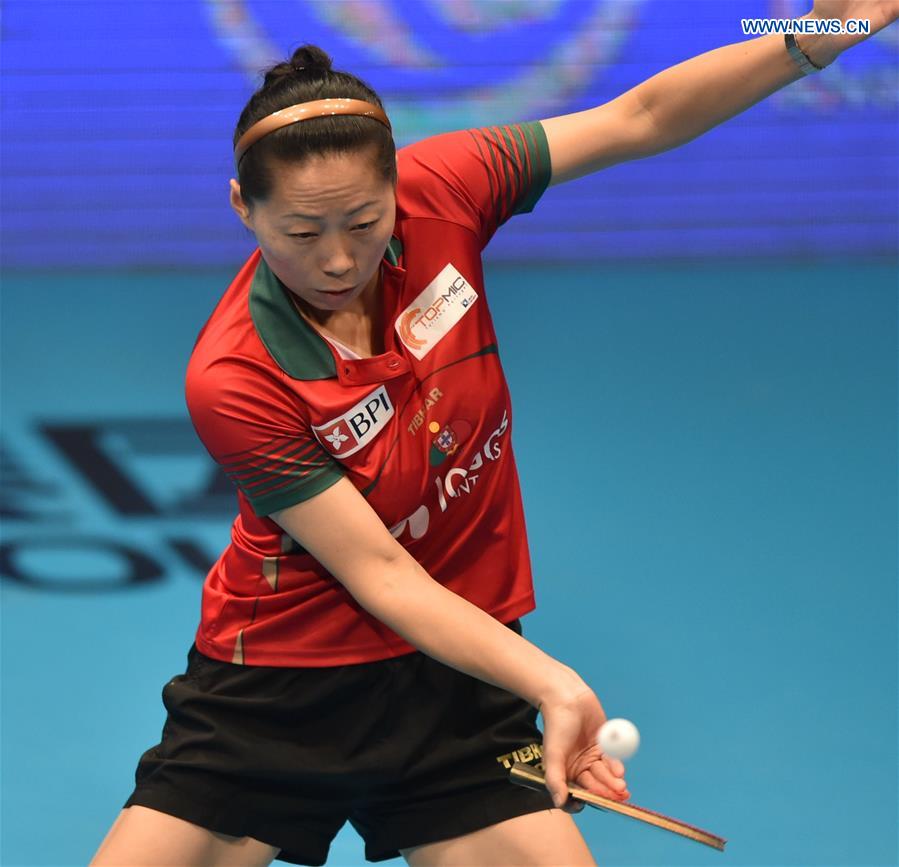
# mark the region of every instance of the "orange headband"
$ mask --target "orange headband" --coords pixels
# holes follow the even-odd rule
[[[388,118],[382,109],[366,101],[347,98],[329,98],[290,106],[277,111],[256,122],[241,136],[236,145],[234,153],[235,165],[239,165],[240,160],[247,150],[259,139],[280,128],[293,123],[316,117],[332,115],[355,115],[372,117],[383,124],[392,131]]]

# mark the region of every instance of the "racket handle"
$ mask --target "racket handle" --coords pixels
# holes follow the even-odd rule
[[[535,790],[548,792],[544,778],[536,773],[530,765],[522,762],[515,762],[510,771],[510,780],[515,783],[524,787]]]

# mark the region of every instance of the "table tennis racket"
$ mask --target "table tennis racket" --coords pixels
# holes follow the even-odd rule
[[[726,839],[657,812],[630,803],[617,801],[594,794],[585,789],[569,783],[568,790],[571,796],[601,810],[612,811],[669,831],[722,851],[725,849]],[[515,762],[510,771],[510,781],[522,786],[538,790],[546,790],[545,775],[543,771],[527,763]]]

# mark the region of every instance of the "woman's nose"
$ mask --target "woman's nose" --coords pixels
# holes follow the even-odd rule
[[[322,263],[322,269],[327,275],[336,279],[344,275],[353,269],[354,265],[354,260],[348,248],[340,243],[334,243],[324,251],[324,255]]]

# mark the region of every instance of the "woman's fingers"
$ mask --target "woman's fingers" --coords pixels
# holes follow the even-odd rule
[[[603,797],[618,801],[624,801],[631,797],[623,778],[624,766],[622,761],[603,756],[594,761],[571,781],[585,790]],[[573,797],[568,797],[559,807],[567,813],[579,813],[584,809],[585,803]],[[555,775],[553,775],[552,784],[547,786],[555,793],[561,794],[561,790],[557,789]]]
[[[625,769],[623,764],[619,759],[613,758],[607,755],[603,754],[601,759],[612,772],[614,774],[619,777],[623,777]]]
[[[608,770],[608,774],[604,774],[601,769],[598,774],[599,778],[607,782],[612,788],[615,794],[629,797],[626,784],[624,780],[625,768],[623,762],[617,758],[613,758],[604,754],[597,766]]]
[[[545,772],[544,776],[545,784],[552,797],[554,806],[561,809],[570,796],[567,790],[565,762],[555,758],[554,752],[547,747],[544,752],[544,762]]]
[[[591,770],[598,779],[617,792],[623,791],[627,787],[622,775],[615,772],[605,761],[596,762],[591,766]]]
[[[588,790],[604,797],[624,800],[631,796],[623,779],[612,772],[604,762],[596,761],[579,777],[579,783]]]

